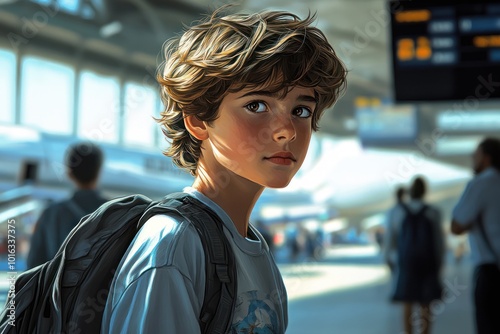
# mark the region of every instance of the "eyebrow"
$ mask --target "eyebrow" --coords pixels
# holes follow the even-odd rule
[[[259,95],[263,96],[276,97],[280,95],[278,92],[273,92],[261,90],[262,91],[251,91],[240,96],[236,99],[240,99],[249,96]],[[309,95],[299,95],[297,98],[298,101],[305,102],[313,102],[317,104],[318,102],[316,97]]]

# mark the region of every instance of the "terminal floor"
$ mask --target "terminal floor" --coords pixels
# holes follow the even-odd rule
[[[346,246],[329,249],[324,259],[318,262],[280,263],[279,266],[284,278],[289,298],[289,321],[287,334],[304,334],[308,333],[321,334],[405,334],[402,323],[402,305],[389,302],[391,287],[389,270],[382,264],[381,258],[374,246]],[[443,272],[444,294],[442,299],[431,304],[432,334],[473,334],[473,310],[472,303],[471,266],[468,260],[456,265],[450,258]],[[416,319],[414,334],[422,333]]]
[[[390,288],[390,275],[375,247],[371,246],[343,246],[328,250],[324,259],[318,262],[302,261],[293,264],[277,255],[279,266],[283,275],[289,299],[289,320],[287,334],[405,334],[402,328],[402,309],[400,305],[389,303]],[[432,316],[432,334],[473,334],[473,311],[472,304],[471,265],[466,261],[456,265],[450,258],[444,270],[445,296],[441,301],[436,302],[431,310]],[[8,286],[8,272],[0,272],[0,304],[4,304]],[[419,330],[412,333],[419,334]]]

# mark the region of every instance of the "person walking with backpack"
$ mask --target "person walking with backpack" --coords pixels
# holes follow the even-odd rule
[[[444,234],[441,225],[441,214],[438,209],[424,202],[424,198],[426,191],[426,183],[422,177],[416,177],[409,190],[410,199],[408,203],[400,202],[398,207],[393,211],[389,224],[389,233],[388,238],[396,241],[393,245],[396,254],[395,281],[392,296],[393,302],[403,302],[403,319],[405,334],[430,334],[432,317],[429,306],[432,301],[441,297],[442,287],[440,273],[443,262],[445,249]],[[420,317],[413,309],[414,304],[418,304],[420,308]]]
[[[66,151],[64,164],[68,178],[74,183],[76,189],[73,193],[71,198],[49,205],[42,213],[35,226],[31,239],[29,252],[27,258],[27,265],[28,269],[33,268],[48,261],[53,258],[69,233],[78,223],[82,217],[94,211],[101,205],[107,201],[101,194],[97,187],[99,177],[104,157],[102,150],[96,144],[83,141],[71,145]]]
[[[472,257],[475,266],[474,275],[474,294],[476,333],[481,334],[495,334],[500,333],[499,305],[500,301],[500,138],[485,138],[478,146],[473,156],[473,165],[475,176],[467,185],[452,213],[451,232],[458,235],[469,233],[469,237]]]
[[[232,314],[229,325],[215,333],[285,333],[288,323],[286,290],[282,278],[263,237],[249,221],[253,207],[266,187],[282,188],[288,185],[304,161],[313,131],[318,130],[318,122],[324,111],[335,103],[345,86],[346,70],[321,31],[313,25],[314,17],[302,19],[288,12],[265,11],[254,14],[234,14],[224,16],[220,10],[185,31],[181,37],[166,44],[165,61],[158,73],[164,109],[159,120],[171,145],[165,153],[180,167],[195,176],[194,184],[183,191],[189,198],[201,202],[220,218],[223,230],[235,259],[237,294],[228,311]],[[193,224],[174,213],[156,215],[146,221],[125,254],[115,274],[104,312],[101,332],[113,334],[136,333],[185,333],[194,334],[203,332],[202,325],[214,315],[203,315],[206,281],[212,278],[206,275],[205,248]]]
[[[390,270],[392,279],[393,278],[396,266],[397,260],[397,239],[398,231],[400,223],[395,221],[394,215],[400,215],[404,204],[405,206],[407,191],[404,187],[401,186],[396,189],[395,194],[395,202],[394,206],[389,209],[386,214],[384,227],[383,248],[383,253],[384,261],[387,265]],[[396,216],[396,220],[401,219]]]

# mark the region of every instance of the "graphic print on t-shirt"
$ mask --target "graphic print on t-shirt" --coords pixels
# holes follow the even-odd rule
[[[276,312],[277,306],[269,294],[264,295],[261,291],[253,290],[240,294],[236,303],[235,313],[232,326],[231,333],[236,334],[244,333],[263,334],[279,333],[278,317]]]

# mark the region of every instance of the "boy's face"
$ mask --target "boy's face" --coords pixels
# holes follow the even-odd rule
[[[223,99],[219,108],[218,118],[207,127],[208,139],[203,141],[202,159],[205,166],[211,169],[212,175],[235,177],[240,177],[265,187],[278,188],[286,187],[289,183],[304,161],[308,148],[312,132],[311,117],[316,107],[316,100],[313,88],[293,87],[284,98],[277,94],[272,94],[263,89],[244,89],[235,93],[230,93]]]

